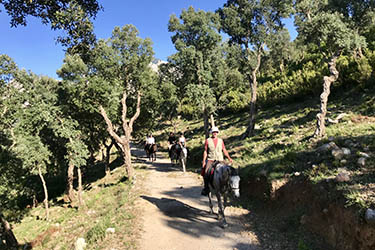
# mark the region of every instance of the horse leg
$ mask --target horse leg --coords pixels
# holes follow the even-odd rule
[[[208,196],[209,200],[210,214],[211,214],[215,213],[213,211],[213,206],[211,196],[211,192],[209,192]]]
[[[224,199],[223,206],[223,214],[227,205],[227,195],[225,192],[223,195]]]
[[[224,214],[224,210],[223,203],[221,196],[219,192],[217,192],[216,196],[217,198],[219,210],[218,208],[218,219],[220,223],[221,221],[221,226],[222,228],[226,228],[228,225],[225,218]]]
[[[186,172],[185,163],[183,158],[181,156],[180,158],[180,164],[183,170],[183,172]]]

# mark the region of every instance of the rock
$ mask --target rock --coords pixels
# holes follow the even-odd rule
[[[322,212],[325,214],[328,214],[329,210],[326,208],[324,208]]]
[[[332,152],[333,157],[337,160],[339,160],[343,158],[344,154],[343,150],[339,149],[333,149]]]
[[[86,248],[87,243],[86,243],[84,238],[78,238],[75,244],[75,250],[84,250],[85,246]]]
[[[318,148],[317,151],[323,152],[326,151],[333,149],[339,149],[339,147],[333,142],[329,142],[331,143],[325,144],[323,145]]]
[[[350,149],[346,148],[342,148],[341,150],[343,151],[344,155],[350,155],[351,153]]]
[[[305,225],[307,222],[307,216],[306,215],[302,215],[300,219],[300,223],[301,225]]]
[[[366,213],[365,214],[365,219],[368,224],[375,225],[375,210],[371,209],[367,209]]]
[[[347,160],[345,159],[343,159],[339,162],[342,164],[346,164],[347,162]]]
[[[106,231],[106,233],[115,233],[115,228],[107,228]]]
[[[366,158],[369,158],[370,157],[367,153],[361,152],[360,151],[359,156]]]
[[[359,158],[357,163],[359,164],[357,165],[364,167],[362,166],[366,166],[365,165],[366,158],[365,157],[361,157],[362,158]]]
[[[346,182],[350,180],[350,177],[348,173],[344,172],[340,172],[336,177],[337,178],[335,178],[337,182]]]

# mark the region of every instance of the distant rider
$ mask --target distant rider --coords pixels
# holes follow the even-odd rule
[[[155,144],[155,139],[151,133],[150,133],[148,137],[146,138],[145,147],[146,150],[149,150],[152,145]]]
[[[168,139],[168,150],[170,158],[171,156],[171,149],[174,144],[175,144],[177,139],[174,133],[172,132],[171,131]]]
[[[179,132],[179,136],[178,143],[181,147],[182,149],[182,147],[186,147],[186,137],[185,139],[184,134],[183,132]]]

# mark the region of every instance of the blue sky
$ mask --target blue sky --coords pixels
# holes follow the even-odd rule
[[[119,26],[121,27],[127,24],[132,24],[136,26],[142,38],[150,37],[153,42],[153,46],[156,58],[166,60],[169,55],[175,53],[174,47],[170,38],[172,34],[168,32],[168,22],[171,14],[175,14],[179,16],[182,10],[192,6],[196,9],[201,9],[207,11],[214,11],[220,7],[222,7],[226,0],[141,0],[135,1],[123,0],[99,0],[105,10],[99,13],[94,21],[94,31],[98,38],[109,38],[114,27]],[[27,27],[19,26],[16,28],[11,28],[9,23],[10,19],[4,11],[0,12],[0,54],[6,54],[12,58],[17,64],[19,68],[30,70],[36,74],[41,75],[45,75],[57,78],[55,71],[61,67],[64,56],[63,48],[55,42],[59,32],[50,30],[49,26],[43,25],[39,19],[29,17]],[[295,33],[290,35],[295,38]],[[291,27],[291,21],[287,25]]]

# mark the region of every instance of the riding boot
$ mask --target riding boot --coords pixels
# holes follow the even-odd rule
[[[209,193],[209,177],[207,173],[204,176],[204,187],[201,193],[201,195],[207,196]]]

